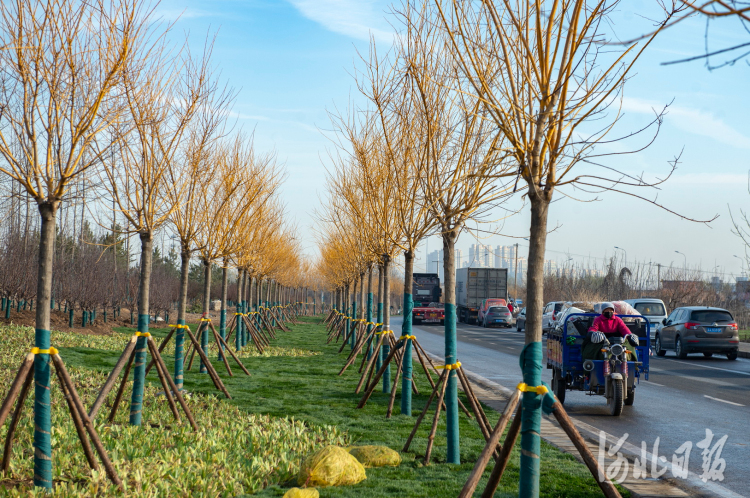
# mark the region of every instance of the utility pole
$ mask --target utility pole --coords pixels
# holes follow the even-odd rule
[[[517,291],[517,286],[518,264],[518,248],[519,244],[517,242],[515,245],[514,257],[515,261],[514,280],[514,301],[516,301],[518,296]]]
[[[657,264],[657,291],[660,290],[661,284],[660,273],[662,264]]]

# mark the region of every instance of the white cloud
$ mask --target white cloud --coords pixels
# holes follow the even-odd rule
[[[368,40],[371,35],[377,40],[388,43],[392,42],[394,34],[387,29],[387,25],[383,19],[385,15],[385,10],[387,3],[375,0],[287,0],[295,6],[303,16],[322,25],[328,30],[361,40]],[[386,27],[385,29],[376,26]]]
[[[687,132],[707,137],[724,144],[743,149],[750,149],[750,138],[735,129],[711,113],[698,109],[673,105],[668,108],[665,122]],[[654,115],[654,110],[659,111],[663,108],[663,104],[636,98],[624,97],[623,102],[623,111]]]

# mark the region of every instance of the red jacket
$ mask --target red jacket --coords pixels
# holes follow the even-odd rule
[[[604,315],[600,315],[595,318],[593,323],[589,330],[590,332],[597,331],[607,334],[613,334],[618,333],[622,336],[625,336],[631,333],[630,331],[621,318],[615,315],[611,318],[607,319]]]

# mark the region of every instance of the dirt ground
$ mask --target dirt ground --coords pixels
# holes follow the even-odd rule
[[[105,324],[103,320],[103,315],[101,311],[97,312],[97,318],[93,324],[88,324],[85,328],[81,327],[81,310],[76,310],[74,317],[74,326],[72,330],[68,326],[68,314],[61,311],[52,310],[51,315],[51,328],[59,331],[74,330],[78,333],[94,335],[110,335],[115,333],[113,327],[123,327],[136,328],[130,325],[130,310],[122,307],[121,314],[115,322],[112,318],[111,309],[108,313],[108,320]],[[36,310],[31,311],[27,310],[17,311],[13,308],[9,319],[4,318],[4,313],[0,313],[0,325],[4,325],[13,324],[34,327]],[[198,321],[201,316],[200,314],[188,313],[186,317],[188,323],[194,323]],[[152,327],[162,327],[166,326],[166,322],[160,321],[149,325]],[[172,311],[172,318],[176,317],[176,311]],[[218,315],[217,311],[210,316]]]

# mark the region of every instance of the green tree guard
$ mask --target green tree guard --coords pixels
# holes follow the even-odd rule
[[[367,302],[366,319],[368,323],[372,323],[373,316],[372,315],[373,301],[373,297],[374,297],[372,292],[368,292],[367,297]],[[367,356],[368,361],[372,355],[372,350],[374,346],[374,340],[368,345]],[[374,327],[373,325],[367,325],[367,335],[369,336],[371,332]]]
[[[74,326],[74,309],[71,307],[68,312],[69,316],[69,328],[73,328]]]
[[[27,304],[28,304],[26,300],[24,298],[23,303],[23,311],[26,311],[27,309]]]
[[[95,307],[92,311],[91,316],[91,320],[90,320],[92,324],[96,319],[96,309]]]
[[[134,323],[134,312],[132,309],[130,312],[130,325],[133,325]]]
[[[413,373],[412,354],[412,341],[410,338],[405,341],[402,364],[402,383],[401,406],[401,414],[411,416],[412,414],[412,377]],[[402,336],[412,336],[412,321],[413,299],[411,293],[404,293],[404,304],[402,328]]]
[[[139,335],[136,344],[134,363],[134,375],[130,414],[129,421],[131,425],[140,426],[142,421],[142,410],[145,381],[145,374],[147,355],[147,341],[148,337],[144,335]],[[148,333],[150,316],[147,314],[139,314],[138,319],[138,333],[143,334]]]
[[[209,332],[207,324],[203,328],[200,340],[201,342],[201,348],[206,356],[208,358],[208,346]],[[207,367],[201,359],[199,373],[207,373]]]
[[[446,461],[449,463],[460,464],[459,428],[458,421],[458,405],[457,403],[458,387],[457,370],[450,370],[448,378],[448,383],[445,394],[447,434],[447,452]],[[455,304],[449,303],[445,303],[445,310],[444,320],[445,328],[445,365],[457,363],[456,328],[456,309]]]
[[[107,313],[106,308],[103,312],[103,322],[106,323],[107,323]]]
[[[85,309],[82,313],[82,327],[85,327],[87,324],[88,313]]]
[[[8,319],[10,318],[11,314],[12,301],[9,298],[5,309],[5,318]]]
[[[240,319],[240,322],[242,325],[240,339],[241,347],[246,347],[247,343],[249,332],[244,325]],[[243,300],[241,304],[242,313],[246,313],[249,307],[247,301]]]
[[[226,339],[226,323],[227,309],[220,309],[220,319],[219,334],[222,339]],[[217,345],[218,353],[218,359],[223,362],[223,345]]]
[[[235,316],[236,320],[235,337],[235,347],[236,351],[240,351],[242,349],[241,338],[243,323],[242,317],[243,309],[239,302],[236,306]]]
[[[34,364],[35,397],[34,404],[34,485],[50,489],[52,488],[51,409],[50,380],[50,354],[36,354]],[[50,330],[35,329],[35,346],[42,350],[50,350]]]
[[[350,319],[353,321],[357,320],[356,319],[356,312],[357,308],[356,295],[356,284],[354,293],[355,297],[352,303]],[[350,349],[353,350],[355,346],[356,340],[356,324],[355,322],[351,330],[350,345]]]
[[[377,323],[383,323],[383,305],[382,301],[377,303]],[[376,370],[379,370],[381,367],[384,359],[383,350],[382,348],[377,352],[376,365]],[[379,295],[379,300],[383,299]]]
[[[178,326],[175,335],[175,362],[174,371],[175,383],[178,390],[182,391],[184,382],[184,349],[185,331],[184,333],[185,320],[178,320]]]
[[[541,407],[542,397],[533,392],[524,392],[522,399],[521,446],[520,466],[522,478],[519,484],[519,497],[539,497],[540,457]],[[519,358],[519,363],[522,370],[524,383],[530,386],[537,386],[542,385],[542,342],[531,342],[524,347]]]
[[[53,297],[51,300],[51,305],[50,305],[52,310],[54,310],[55,305],[55,301]]]
[[[0,307],[1,310],[4,310],[6,305],[6,298],[4,297],[2,297],[2,299]]]

